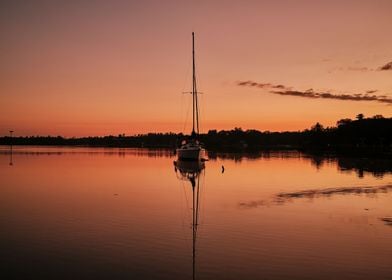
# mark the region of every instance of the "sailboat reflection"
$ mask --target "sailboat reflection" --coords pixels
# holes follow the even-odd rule
[[[200,175],[204,175],[205,164],[204,161],[182,161],[178,160],[174,162],[175,170],[178,179],[190,182],[192,187],[192,280],[196,279],[196,247],[197,231],[199,223],[199,215],[200,205],[199,201],[200,195]]]

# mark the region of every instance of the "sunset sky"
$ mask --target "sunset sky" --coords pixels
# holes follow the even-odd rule
[[[200,96],[201,108],[201,131],[206,133],[210,129],[252,128],[273,131],[306,129],[318,121],[326,126],[332,126],[341,118],[354,118],[359,112],[369,117],[380,113],[386,117],[392,117],[392,69],[379,70],[392,61],[392,0],[346,1],[249,1],[128,1],[0,1],[0,135],[8,135],[8,130],[14,130],[16,136],[41,135],[79,136],[157,132],[191,132],[191,97],[181,93],[191,88],[191,31],[196,32],[196,55],[198,87],[204,94]],[[334,98],[309,98],[283,94],[292,91],[299,92],[327,93]],[[344,100],[335,96],[363,97],[365,93],[376,96],[374,101]],[[268,88],[238,84],[246,81],[272,85]],[[276,85],[282,85],[278,94],[270,92],[277,91]]]

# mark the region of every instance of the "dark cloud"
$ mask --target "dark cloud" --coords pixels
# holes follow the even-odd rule
[[[376,92],[379,90],[370,90],[366,91],[367,94],[371,94]],[[387,97],[385,96],[378,96],[381,97]]]
[[[385,70],[392,70],[392,62],[390,62],[388,63],[383,66],[378,69],[382,71]]]
[[[317,92],[312,89],[309,89],[305,91],[292,90],[291,88],[283,85],[275,85],[268,83],[259,83],[251,81],[247,81],[245,82],[238,82],[237,84],[241,86],[245,86],[256,87],[265,89],[269,90],[269,93],[285,96],[294,96],[307,98],[320,99],[318,98],[327,99],[331,99],[349,101],[372,101],[389,104],[392,104],[392,99],[384,95],[383,96],[369,95],[377,90],[369,91],[365,94],[335,94],[328,92]],[[279,88],[281,90],[275,90]]]
[[[385,218],[381,218],[379,219],[385,223],[385,225],[392,226],[392,218],[386,217]]]
[[[262,88],[271,87],[272,85],[268,83],[264,84],[258,84],[258,87]]]
[[[244,86],[249,86],[263,88],[268,88],[273,87],[273,85],[269,83],[258,83],[251,81],[242,81],[237,83],[239,84],[237,85]]]

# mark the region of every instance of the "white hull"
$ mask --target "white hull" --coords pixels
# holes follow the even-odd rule
[[[188,148],[184,148],[182,147],[176,150],[178,157],[178,159],[183,160],[191,160],[195,161],[202,160],[206,159],[206,154],[205,149],[201,148],[202,147]]]

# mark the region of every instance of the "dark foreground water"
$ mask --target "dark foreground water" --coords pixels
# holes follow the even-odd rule
[[[168,152],[131,149],[27,147],[13,147],[12,156],[8,147],[0,147],[0,257],[3,279],[392,279],[392,167],[390,162],[365,159],[330,159],[308,156],[295,152],[279,152],[248,155],[213,155],[203,169],[191,174],[188,166],[174,166],[175,157]]]

